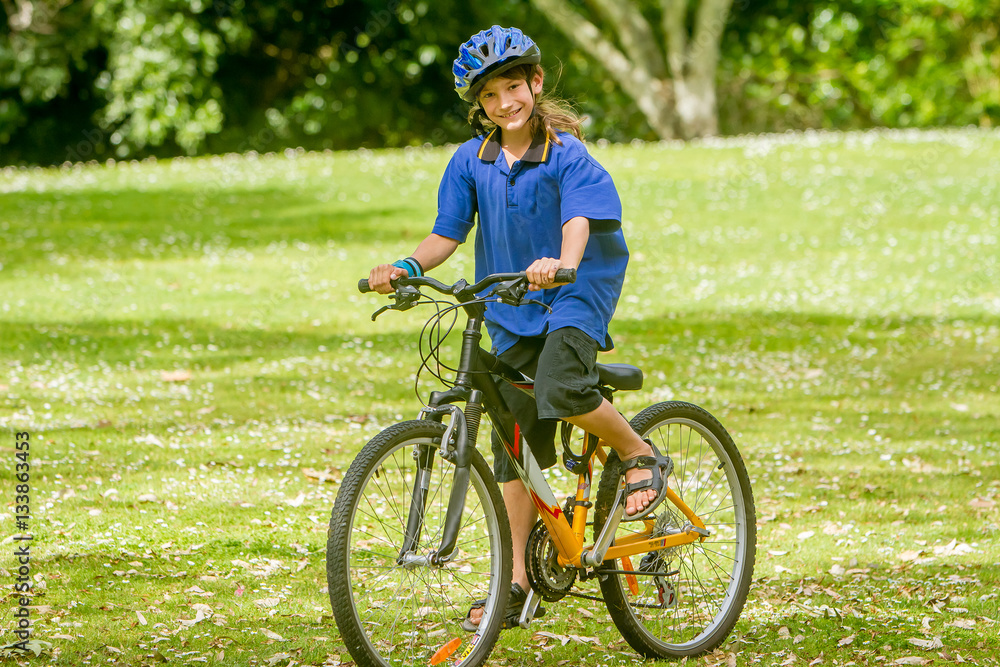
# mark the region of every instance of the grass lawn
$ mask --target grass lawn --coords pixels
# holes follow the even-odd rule
[[[30,544],[33,638],[45,643],[40,657],[7,657],[18,664],[119,665],[197,664],[294,666],[348,664],[326,597],[324,552],[328,519],[342,472],[366,440],[393,421],[416,417],[417,336],[428,311],[390,313],[371,323],[380,299],[355,291],[372,264],[408,255],[433,223],[437,185],[450,149],[244,156],[0,171],[0,425],[2,645],[14,643],[19,605],[17,548]],[[758,561],[750,600],[736,631],[720,651],[690,664],[803,665],[998,664],[1000,619],[1000,133],[958,130],[921,133],[801,134],[672,145],[592,146],[620,188],[633,260],[612,332],[619,346],[602,360],[640,364],[648,377],[643,391],[620,395],[619,407],[628,417],[655,400],[681,399],[704,405],[727,425],[743,452],[753,483],[759,519]],[[640,662],[597,603],[569,598],[552,605],[534,630],[505,632],[491,660],[496,665],[624,665]],[[30,434],[30,543],[16,537],[16,433]],[[465,247],[434,274],[446,282],[473,275],[472,247]],[[418,385],[423,396],[436,386],[425,373]]]

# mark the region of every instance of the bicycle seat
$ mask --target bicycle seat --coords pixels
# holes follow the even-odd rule
[[[599,380],[601,384],[607,385],[615,389],[624,390],[637,390],[642,388],[643,382],[643,374],[641,369],[631,365],[618,363],[608,364],[602,364],[598,363],[597,367],[599,374]]]

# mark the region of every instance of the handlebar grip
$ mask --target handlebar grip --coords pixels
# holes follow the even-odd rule
[[[571,268],[565,269],[558,269],[555,275],[554,282],[559,283],[573,283],[576,281],[577,273],[577,269]]]
[[[366,279],[361,279],[358,284],[358,288],[359,292],[363,293],[367,293],[372,291],[369,285],[369,281]]]

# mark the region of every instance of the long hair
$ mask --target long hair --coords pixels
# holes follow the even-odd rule
[[[583,141],[582,119],[568,102],[547,94],[543,91],[535,100],[533,112],[528,122],[533,136],[543,128],[551,140],[560,145],[561,141],[556,133],[561,130],[570,133]],[[477,100],[473,103],[468,116],[474,135],[479,136],[486,135],[496,127],[488,117]],[[535,74],[543,74],[540,65],[525,64],[516,66],[503,73],[504,78],[525,80],[529,84]]]

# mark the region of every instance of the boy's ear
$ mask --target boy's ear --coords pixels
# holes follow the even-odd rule
[[[543,71],[539,66],[536,70],[530,81],[533,93],[538,96],[542,92],[544,77]]]

